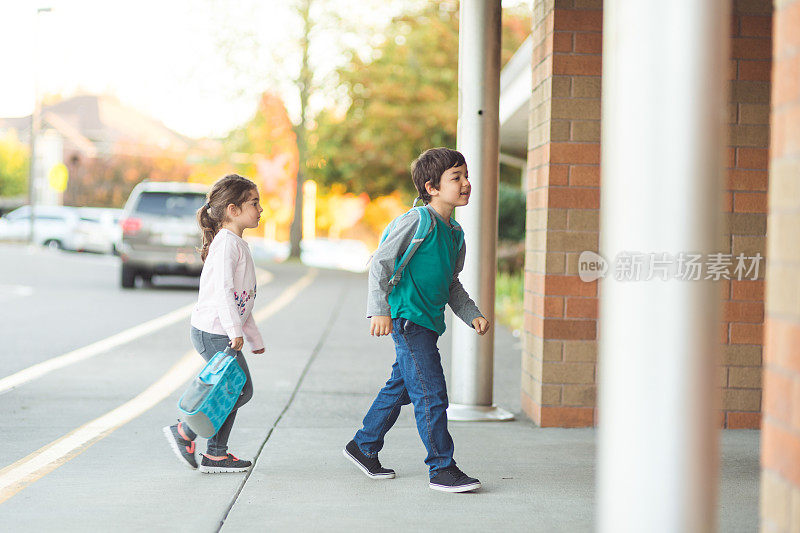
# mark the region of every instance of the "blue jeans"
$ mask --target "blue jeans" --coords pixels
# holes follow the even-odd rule
[[[238,364],[245,373],[246,381],[241,393],[231,412],[216,434],[208,440],[206,453],[211,456],[225,456],[227,452],[227,444],[232,427],[235,420],[238,408],[248,402],[253,394],[253,386],[247,363],[242,352],[238,351],[236,356]],[[194,347],[207,362],[218,352],[228,347],[229,339],[226,335],[215,334],[202,331],[192,327],[190,335],[191,341]],[[197,436],[187,425],[183,423],[182,428],[191,440],[195,440]]]
[[[375,457],[384,445],[384,437],[396,421],[403,405],[413,404],[418,432],[427,451],[425,462],[429,467],[429,474],[432,479],[439,470],[455,464],[453,458],[454,444],[447,428],[447,413],[448,402],[445,379],[437,346],[438,337],[437,333],[403,318],[394,318],[392,322],[393,330],[392,335],[396,350],[396,358],[390,377],[373,402],[363,421],[363,428],[356,433],[354,440],[362,452],[369,457]]]

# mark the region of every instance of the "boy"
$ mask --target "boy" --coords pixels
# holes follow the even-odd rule
[[[390,378],[378,394],[363,421],[363,426],[342,452],[369,477],[379,479],[395,478],[395,472],[381,466],[377,456],[384,443],[384,436],[396,421],[402,406],[413,402],[418,431],[427,451],[426,463],[429,467],[430,489],[448,492],[465,492],[480,488],[480,482],[459,471],[453,458],[454,445],[447,428],[447,391],[437,345],[438,337],[445,331],[444,308],[448,303],[456,315],[482,336],[490,326],[458,280],[458,275],[463,268],[465,253],[461,229],[450,217],[455,207],[467,205],[471,191],[465,159],[460,152],[444,148],[428,149],[411,164],[412,179],[430,217],[432,228],[408,262],[398,284],[390,290],[389,282],[394,272],[396,261],[410,245],[421,216],[415,209],[400,218],[374,254],[370,270],[367,317],[371,319],[370,334],[376,336],[392,334],[397,354]]]

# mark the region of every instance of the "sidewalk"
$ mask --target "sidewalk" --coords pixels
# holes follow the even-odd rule
[[[417,434],[411,406],[406,406],[393,430],[388,433],[380,461],[398,472],[395,480],[370,480],[342,457],[341,448],[351,439],[374,396],[385,381],[394,357],[390,338],[369,338],[364,311],[366,296],[366,275],[322,270],[303,296],[319,303],[312,314],[286,318],[302,332],[304,320],[326,328],[301,374],[270,364],[269,376],[254,371],[255,403],[270,402],[274,395],[259,392],[259,382],[296,386],[293,394],[281,405],[258,406],[278,414],[272,429],[253,425],[256,420],[243,409],[232,437],[263,446],[254,469],[244,484],[224,522],[222,531],[378,530],[397,531],[592,531],[594,520],[595,429],[538,429],[520,411],[520,341],[503,328],[495,328],[495,403],[517,415],[516,421],[501,423],[450,423],[460,468],[481,480],[483,488],[475,493],[449,494],[430,491],[423,445]],[[719,531],[755,531],[758,523],[759,431],[726,431],[722,433]],[[439,343],[446,375],[450,373],[450,339],[447,333]],[[267,350],[292,351],[290,335],[275,340]],[[303,266],[264,264],[270,270],[292,270]]]

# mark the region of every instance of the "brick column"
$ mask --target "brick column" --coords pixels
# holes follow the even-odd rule
[[[596,283],[585,284],[577,277],[577,258],[582,250],[596,250],[598,237],[602,2],[598,0],[544,0],[535,3],[533,23],[533,85],[529,139],[525,303],[525,342],[522,377],[523,409],[534,421],[544,426],[581,426],[594,424],[597,297]],[[725,199],[726,229],[720,251],[732,254],[733,264],[738,255],[765,257],[769,132],[772,8],[770,0],[734,0],[731,35],[728,175]],[[764,275],[763,263],[757,280],[730,280],[721,283],[723,319],[719,332],[724,351],[718,381],[723,397],[720,425],[731,428],[758,428],[761,417],[761,376]]]
[[[602,0],[545,0],[535,2],[533,22],[533,90],[531,105],[527,185],[528,197],[525,280],[525,345],[523,353],[522,406],[527,415],[539,425],[570,427],[594,425],[595,417],[597,283],[583,283],[577,275],[577,262],[581,251],[598,249]]]
[[[767,199],[767,170],[769,139],[770,76],[772,49],[772,6],[770,0],[735,0],[733,7],[730,70],[728,175],[725,208],[728,222],[722,252],[732,254],[734,266],[739,253],[746,256],[765,255]],[[719,372],[719,384],[722,388],[722,404],[721,423],[726,428],[759,428],[761,416],[761,361],[765,262],[761,263],[758,279],[738,281],[734,276],[722,286],[722,315],[721,336],[723,359]]]
[[[774,24],[774,62],[772,96],[769,209],[769,225],[764,358],[764,397],[762,432],[761,530],[772,532],[800,532],[800,245],[800,108],[800,0],[778,0],[775,5]]]

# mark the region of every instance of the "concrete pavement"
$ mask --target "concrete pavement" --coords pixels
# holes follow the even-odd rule
[[[594,501],[594,429],[544,429],[534,426],[520,412],[519,341],[503,328],[496,328],[496,375],[494,387],[496,403],[516,413],[517,421],[502,423],[450,423],[459,465],[469,474],[480,478],[484,488],[473,494],[442,494],[429,489],[424,449],[417,434],[411,407],[407,406],[387,438],[381,461],[398,472],[396,480],[369,480],[341,456],[341,449],[352,436],[376,393],[386,379],[394,356],[390,338],[369,338],[363,312],[366,294],[364,276],[327,272],[343,290],[326,332],[296,385],[296,391],[267,438],[253,470],[225,518],[222,531],[268,530],[272,531],[373,529],[392,531],[420,530],[459,531],[590,531],[593,527]],[[719,521],[721,531],[752,531],[757,528],[758,504],[758,431],[727,431],[722,434],[722,466]],[[449,378],[450,340],[447,333],[440,343],[445,368]]]
[[[380,460],[398,472],[396,480],[370,480],[342,457],[341,449],[358,427],[373,398],[386,379],[394,357],[391,339],[369,337],[364,315],[366,276],[320,269],[311,285],[279,313],[259,324],[268,346],[265,356],[248,355],[255,388],[254,398],[239,414],[230,441],[232,453],[257,459],[251,474],[203,475],[179,465],[161,436],[161,426],[174,421],[176,401],[183,387],[147,412],[103,438],[0,505],[1,529],[12,531],[218,531],[343,531],[353,529],[447,531],[590,531],[594,525],[594,429],[539,429],[520,414],[520,343],[506,329],[496,328],[495,403],[517,414],[517,421],[501,423],[450,423],[460,467],[484,483],[477,493],[445,494],[428,489],[424,449],[416,432],[411,406],[407,406],[388,437]],[[0,397],[0,412],[6,412],[0,431],[12,461],[131,398],[160,375],[188,348],[188,324],[176,324],[104,356],[60,371]],[[722,435],[719,531],[755,531],[758,523],[758,431],[725,431]],[[281,291],[306,273],[308,268],[296,264],[264,265],[276,279],[259,291],[258,309],[268,305]],[[444,367],[449,375],[449,335],[440,341]]]

